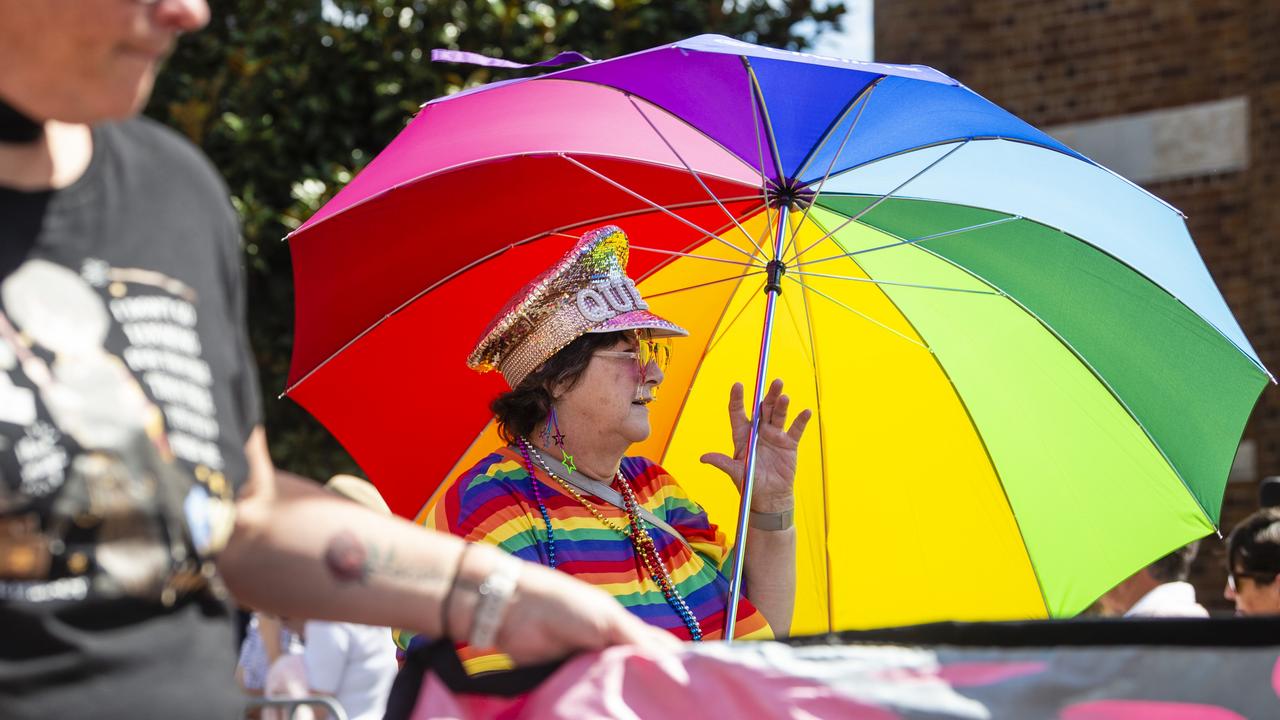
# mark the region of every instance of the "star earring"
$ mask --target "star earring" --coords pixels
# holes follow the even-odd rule
[[[555,406],[552,405],[547,421],[544,427],[544,446],[549,445],[552,441],[562,452],[562,462],[570,473],[575,472],[576,468],[573,457],[564,448],[564,443],[565,435],[561,432],[558,422]]]

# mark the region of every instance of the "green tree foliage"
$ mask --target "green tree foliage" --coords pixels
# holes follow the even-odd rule
[[[468,50],[521,62],[536,62],[568,48],[602,59],[710,31],[791,50],[805,48],[810,32],[837,24],[844,8],[838,0],[606,0],[211,0],[212,21],[207,29],[183,39],[158,82],[147,113],[181,131],[204,149],[223,174],[242,220],[249,277],[250,331],[261,373],[268,432],[277,465],[315,478],[359,470],[336,442],[296,404],[275,399],[284,386],[292,343],[292,277],[286,236],[331,197],[403,128],[423,101],[476,84],[519,75],[518,71],[430,63],[431,48]]]

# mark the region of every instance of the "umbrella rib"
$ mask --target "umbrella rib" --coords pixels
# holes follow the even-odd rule
[[[659,262],[652,267],[646,270],[639,276],[635,278],[637,283],[647,279],[670,263],[676,261],[673,259]],[[704,236],[686,244],[680,252],[687,253],[691,250],[702,247],[710,237]],[[739,217],[744,220],[758,212],[759,208],[751,207]],[[764,269],[763,264],[758,261],[754,264],[742,263],[738,261],[732,261],[743,267],[754,267]],[[716,234],[720,235],[728,231],[731,227],[731,223],[725,223],[716,230]]]
[[[895,335],[927,351],[933,352],[926,345],[875,319],[866,314],[794,277],[790,273],[782,276],[816,294]]]
[[[1220,529],[1200,500],[1192,490],[1190,485],[1162,447],[1128,404],[1106,378],[1084,356],[1075,346],[1035,312],[1011,295],[1001,292],[1002,296],[1024,312],[1058,340],[1114,399],[1137,427],[1145,436],[1150,444],[1163,459],[1218,536],[1221,537]],[[955,261],[940,254],[925,246],[917,245],[918,249],[961,271],[988,287],[997,288],[998,286],[981,275]],[[1045,604],[1047,612],[1049,605],[1045,597]],[[892,232],[880,230],[892,236]],[[961,396],[957,387],[957,397]]]
[[[803,339],[805,335],[801,330],[799,323],[795,315],[795,311],[790,303],[784,303],[788,315],[799,338]],[[799,347],[811,366],[816,367],[813,356],[809,353],[808,349],[802,341]]]
[[[693,377],[697,377],[700,373],[702,367],[711,351],[716,332],[724,321],[730,303],[733,297],[741,287],[741,282],[730,291],[729,298],[720,308],[711,332],[711,336],[707,338],[707,343],[703,346],[702,351],[697,357],[697,361],[694,366]],[[674,422],[678,424],[679,420],[683,415],[689,400],[691,385],[682,396],[679,407],[676,412]],[[659,461],[664,460],[670,449],[674,435],[674,431],[668,434],[659,457]],[[759,286],[763,288],[763,283]]]
[[[814,260],[806,260],[804,264],[808,266],[839,259],[851,258],[860,255],[892,248],[915,244],[931,240],[995,226],[1011,222],[1026,219],[1017,215],[965,227],[953,229],[911,239],[905,239],[887,244],[840,254]],[[881,228],[875,228],[878,232]]]
[[[1049,604],[1039,572],[1031,556],[1021,522],[1010,501],[999,469],[983,434],[972,414],[967,402],[939,357],[930,348],[930,353],[939,373],[945,378],[967,418],[981,447],[1003,496],[1010,515],[1022,541],[1023,551],[1032,574],[1036,581],[1036,588],[1046,615],[1050,615]],[[911,329],[921,338],[925,337],[898,303],[888,292],[880,290],[886,301],[895,309]],[[865,273],[865,270],[854,257],[848,257],[851,263]],[[920,246],[921,250],[936,255],[926,247]],[[990,287],[994,286],[978,278]],[[821,227],[821,222],[816,223]]]
[[[664,255],[682,257],[736,265],[740,267],[765,269],[760,265],[755,263],[740,262],[741,261],[695,254],[684,252],[631,244],[629,246],[631,250],[640,250]]]
[[[752,83],[754,92],[759,101],[760,117],[763,121],[765,132],[765,138],[773,160],[775,164],[775,169],[781,179],[783,168],[775,135],[759,81],[748,57],[741,56]]]
[[[626,97],[631,104],[655,133],[688,171],[712,200],[733,223],[737,228],[758,251],[763,255],[763,250],[741,224],[734,215],[730,213],[705,183],[699,174],[695,171],[674,146],[642,109],[631,94],[627,92]]]
[[[853,123],[855,127],[866,104],[864,101],[879,84],[884,80],[885,76],[881,76],[863,88],[845,108],[838,119],[828,130],[822,139],[814,148],[796,173],[797,178],[803,176],[817,156],[818,152],[834,135],[835,131],[852,110],[859,106],[858,114]],[[831,173],[831,168],[840,155],[852,130],[846,133],[845,139],[833,157],[828,169],[827,174]],[[806,182],[806,186],[812,184]]]
[[[910,183],[933,168],[970,142],[970,140],[966,139],[913,175],[880,197],[867,207],[845,221],[802,250],[800,250],[788,261],[788,265],[797,263],[801,256],[851,223],[859,219]]]
[[[722,340],[750,306],[752,301],[759,292],[763,290],[765,284],[765,280],[761,280],[757,288],[746,296],[746,300],[738,311],[728,323],[722,329],[718,328],[719,332],[708,345],[704,354],[709,354],[715,347]]]
[[[732,281],[739,280],[764,273],[764,270],[753,270],[734,276],[726,277],[710,281],[697,284],[645,295],[645,300],[650,300],[661,297],[719,284]]]
[[[810,300],[805,293],[801,291],[801,301],[808,331],[809,355],[813,371],[815,395],[815,410],[814,419],[818,422],[819,464],[821,469],[823,508],[822,514],[824,547],[830,548],[831,506],[828,488],[828,470],[825,416],[822,410],[822,387],[816,342],[815,318],[809,307]],[[828,630],[835,630],[833,571],[830,551],[823,554],[827,586],[826,598]]]
[[[852,109],[857,106],[858,110],[839,147],[833,155],[829,164],[813,195],[813,200],[806,205],[800,223],[791,234],[781,256],[785,257],[795,242],[801,227],[805,224],[813,205],[831,174],[837,161],[860,120],[862,114],[869,101],[871,94],[883,78],[883,76],[862,90],[854,101],[845,111],[840,119],[833,128],[838,126]],[[814,152],[821,149],[833,135],[829,133],[819,144]],[[808,160],[797,175],[803,175],[808,166]]]
[[[768,196],[767,191],[769,183],[764,166],[764,149],[759,127],[760,123],[760,112],[757,106],[755,87],[754,73],[743,58],[748,77],[748,90],[751,97],[750,102],[752,110],[753,130],[755,134],[761,180],[760,190],[762,203],[765,207],[766,228],[768,232],[767,237],[774,237],[771,217],[768,211]],[[767,253],[762,253],[762,257],[767,257]]]
[[[555,236],[575,240],[580,239],[580,235],[574,235],[562,231],[568,228],[580,227],[610,220],[616,220],[646,214],[652,211],[648,208],[616,213],[597,217],[587,220],[576,221],[570,225],[566,225],[530,236],[513,244],[514,247],[539,238]],[[689,202],[677,203],[667,206],[668,209],[680,209],[704,207],[710,203],[700,200]],[[728,199],[733,202],[743,202],[755,199],[755,196],[741,196]],[[743,218],[755,212],[757,208],[752,207],[743,213]],[[700,244],[711,236],[708,235],[690,245],[692,247]],[[720,230],[727,230],[730,225],[726,224]]]
[[[968,288],[961,288],[904,282],[898,281],[880,280],[867,277],[822,273],[816,273],[804,271],[788,270],[788,274],[811,277],[818,277],[888,286],[913,288],[973,294],[1002,296],[1004,294],[993,291]]]
[[[649,212],[649,210],[636,210],[605,215],[585,220],[581,220],[549,230],[539,232],[501,247],[449,273],[384,314],[318,363],[295,382],[288,386],[276,398],[283,399],[330,362],[386,321],[411,305],[419,299],[433,290],[456,277],[503,254],[504,252],[548,236],[558,236],[576,240],[580,237],[561,232],[567,228],[593,224]],[[701,207],[708,204],[704,201],[674,204],[670,207],[680,208]],[[753,195],[734,200],[754,199]],[[701,244],[700,241],[689,246]]]
[[[1093,377],[1113,398],[1161,457],[1213,529],[1216,536],[1221,537],[1220,528],[1199,498],[1193,491],[1190,484],[1143,422],[1110,382],[1102,374],[1069,340],[1037,313],[1016,298],[1006,293],[1004,297],[1024,312],[1054,337]],[[995,288],[995,284],[976,272],[922,245],[919,249],[947,263],[986,285]]]
[[[581,162],[574,158],[563,153],[558,153],[560,157],[609,184],[675,219],[705,236],[713,238],[750,259],[755,258],[752,254],[697,225],[620,183]]]

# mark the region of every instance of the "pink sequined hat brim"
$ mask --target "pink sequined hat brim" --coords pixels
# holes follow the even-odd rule
[[[646,310],[636,310],[621,314],[603,322],[598,326],[586,332],[591,333],[603,333],[646,329],[651,331],[653,337],[683,337],[688,335],[687,331],[679,326]]]

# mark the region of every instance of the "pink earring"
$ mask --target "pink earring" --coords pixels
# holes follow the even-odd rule
[[[544,427],[543,438],[543,442],[544,446],[551,444],[553,440],[557,447],[563,448],[564,442],[564,435],[560,431],[555,407],[553,404]]]

